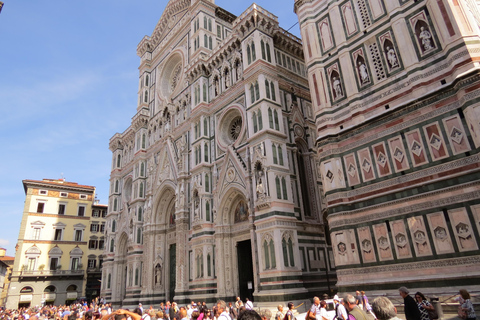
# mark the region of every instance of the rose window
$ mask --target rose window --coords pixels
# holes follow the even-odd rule
[[[232,120],[230,127],[230,138],[234,141],[236,141],[238,138],[241,132],[242,126],[242,118],[239,116]]]

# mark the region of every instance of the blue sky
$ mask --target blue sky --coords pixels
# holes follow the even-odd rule
[[[2,152],[0,159],[0,218],[2,222],[0,237],[0,247],[7,248],[7,255],[14,256],[25,198],[22,180],[27,179],[37,180],[64,177],[68,181],[95,186],[101,203],[106,204],[108,200],[111,153],[108,148],[109,139],[117,132],[124,132],[136,112],[137,100],[139,58],[136,54],[137,45],[145,35],[151,35],[166,5],[166,0],[141,0],[137,1],[111,0],[96,0],[76,1],[54,0],[43,1],[27,0],[20,1],[4,0],[5,4],[0,15],[0,144]],[[288,29],[298,21],[293,11],[293,0],[258,0],[257,4],[279,17],[281,27]],[[252,2],[247,1],[217,0],[216,4],[236,15],[241,14]],[[299,29],[297,25],[289,31],[299,37]]]

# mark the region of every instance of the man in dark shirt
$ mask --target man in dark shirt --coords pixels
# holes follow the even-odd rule
[[[400,287],[399,289],[399,293],[404,299],[404,311],[406,319],[407,320],[421,320],[421,315],[417,304],[413,298],[409,295],[409,290],[405,287]]]

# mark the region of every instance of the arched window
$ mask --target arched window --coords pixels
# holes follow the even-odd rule
[[[270,253],[271,267],[272,269],[276,268],[276,264],[275,251],[273,239],[270,239],[269,248]]]
[[[119,191],[119,182],[117,179],[115,182],[115,193],[118,193]]]
[[[272,100],[276,100],[275,87],[273,82],[274,81],[270,82],[270,86],[271,90]]]
[[[262,38],[261,43],[261,49],[262,59],[265,60],[266,60],[265,44]]]
[[[148,103],[148,91],[145,91],[144,94],[144,102],[147,103]]]
[[[205,209],[206,215],[206,221],[210,221],[210,202],[208,201],[206,201]]]
[[[253,119],[253,128],[255,134],[258,130],[258,127],[257,116],[256,112],[253,112],[252,121]]]
[[[282,186],[283,198],[284,200],[288,200],[287,190],[286,185],[286,181],[285,177],[282,177],[281,182]]]
[[[205,191],[208,192],[209,192],[210,188],[209,174],[205,174]]]
[[[121,164],[121,155],[119,155],[121,154],[117,155],[117,166],[116,164],[117,168],[120,168]]]
[[[207,274],[209,278],[212,274],[211,273],[211,255],[209,254],[207,254]]]
[[[260,97],[260,94],[258,81],[256,81],[255,84],[255,89],[256,99],[257,101]]]
[[[139,284],[139,271],[138,266],[135,270],[135,285],[138,286]]]
[[[268,42],[266,43],[266,47],[267,61],[270,62],[271,62],[271,57],[270,46]]]
[[[272,148],[273,162],[274,164],[278,164],[278,161],[277,148],[275,144],[272,144]]]
[[[140,165],[140,176],[143,176],[141,177],[145,176],[145,165],[143,161]]]
[[[283,166],[284,165],[283,154],[282,147],[279,145],[277,149],[278,150],[278,154],[279,164]]]
[[[208,37],[205,33],[204,38],[204,47],[208,48]]]
[[[143,217],[143,208],[141,207],[139,207],[138,212],[138,217],[137,215],[138,221],[142,221]]]
[[[145,149],[146,147],[146,134],[142,134],[142,146],[141,144],[142,149]]]
[[[148,86],[149,84],[149,77],[148,73],[145,77],[145,86]]]
[[[204,161],[207,162],[209,161],[209,155],[208,148],[208,144],[204,144]]]
[[[288,251],[290,263],[290,265],[292,268],[295,264],[294,262],[293,247],[293,243],[291,238],[290,237],[287,244],[288,247]]]
[[[268,110],[269,123],[269,127],[272,129],[274,129],[273,114],[272,110],[270,107]]]
[[[141,182],[139,188],[139,197],[142,198],[144,197],[144,184],[145,183]]]
[[[282,241],[282,250],[283,254],[284,266],[287,267],[289,266],[288,256],[288,252],[287,245],[285,238],[283,238]]]
[[[255,89],[253,84],[251,84],[250,89],[251,103],[253,104],[255,101]]]
[[[212,42],[212,38],[210,35],[209,40],[209,49],[212,50],[213,46]]]
[[[279,130],[279,122],[277,110],[274,110],[274,117],[275,129],[278,130]]]
[[[269,100],[271,98],[270,93],[270,88],[268,80],[265,80],[265,88],[266,92],[266,96]]]
[[[252,53],[252,60],[254,61],[256,60],[255,45],[252,41],[251,47]]]
[[[262,130],[263,128],[262,113],[261,109],[259,109],[258,112],[258,126],[259,130]]]
[[[212,31],[212,20],[210,19],[208,19],[208,30],[211,31]]]
[[[208,119],[206,118],[204,118],[204,125],[203,123],[204,127],[204,136],[208,136]]]
[[[112,237],[110,244],[110,253],[113,253],[114,251],[114,240]]]
[[[107,289],[110,289],[111,287],[111,275],[109,272],[107,279]]]
[[[137,228],[137,244],[142,244],[142,230],[139,226],[139,228]]]
[[[281,191],[280,180],[278,176],[276,177],[275,178],[276,189],[277,199],[281,199],[282,198]]]
[[[115,232],[116,230],[116,220],[113,220],[112,223],[112,232]]]
[[[118,208],[117,208],[118,206],[117,201],[118,203],[117,198],[114,198],[113,203],[113,211],[116,212]]]
[[[204,29],[208,29],[207,21],[207,17],[205,15],[204,17]]]
[[[265,265],[265,269],[270,269],[270,258],[269,251],[268,242],[265,240],[263,244],[264,254]]]
[[[249,45],[247,45],[247,58],[248,64],[251,64],[252,60],[251,55],[251,49]]]
[[[201,99],[205,102],[207,102],[207,84],[205,83],[203,83],[203,99]]]

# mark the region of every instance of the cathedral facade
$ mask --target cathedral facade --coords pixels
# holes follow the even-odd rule
[[[207,0],[170,0],[150,38],[146,36],[138,46],[137,52],[141,60],[139,70],[138,104],[129,127],[111,138],[112,163],[111,180],[102,280],[102,295],[115,306],[133,306],[139,303],[154,304],[167,300],[181,302],[196,300],[212,302],[220,298],[231,302],[237,296],[253,299],[257,303],[276,301],[299,301],[315,294],[332,292],[336,282],[335,265],[322,212],[322,186],[315,165],[315,147],[316,129],[301,41],[281,28],[275,15],[254,4],[237,17]]]
[[[367,290],[374,294],[394,293],[399,286],[417,288],[425,293],[456,294],[461,286],[477,292],[480,286],[480,153],[480,13],[478,1],[456,1],[434,0],[418,1],[396,0],[387,1],[369,0],[317,1],[295,0],[295,11],[299,17],[316,126],[317,165],[321,176],[337,271],[339,291]]]

